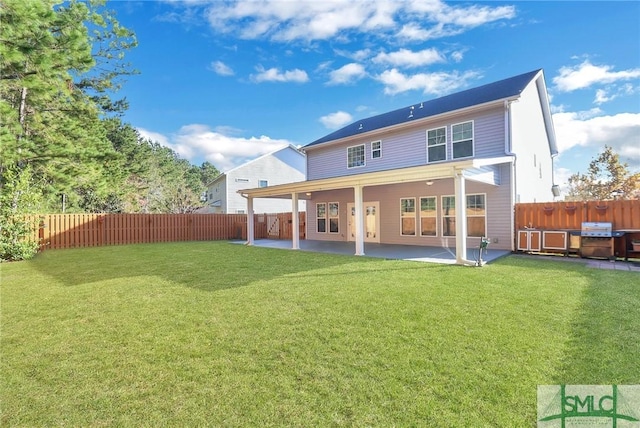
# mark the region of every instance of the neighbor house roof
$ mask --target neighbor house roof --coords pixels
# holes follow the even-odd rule
[[[533,71],[485,85],[416,104],[375,116],[356,121],[336,131],[310,143],[303,148],[306,148],[328,142],[338,140],[360,134],[433,116],[495,101],[517,97],[535,77],[541,73],[541,69]]]

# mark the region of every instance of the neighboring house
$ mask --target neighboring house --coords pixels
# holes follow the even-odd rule
[[[248,198],[248,207],[256,206],[262,198],[287,197],[293,200],[307,199],[307,240],[355,241],[355,254],[363,256],[366,242],[455,248],[457,263],[475,264],[465,259],[467,246],[478,246],[481,237],[490,237],[491,248],[514,250],[514,203],[519,202],[542,202],[554,198],[553,159],[558,153],[543,71],[534,71],[358,121],[302,147],[307,155],[307,181],[259,189],[247,189],[242,191]],[[297,239],[294,225],[293,248],[300,248]],[[254,241],[250,232],[249,243]]]
[[[239,189],[250,187],[264,188],[279,184],[297,182],[305,180],[306,161],[305,154],[293,146],[289,145],[283,148],[271,152],[221,174],[207,185],[205,209],[199,211],[206,213],[247,213],[247,200],[238,193]],[[254,213],[270,213],[289,212],[293,209],[290,200],[262,199],[253,204]],[[300,201],[299,209],[305,209],[304,201]]]

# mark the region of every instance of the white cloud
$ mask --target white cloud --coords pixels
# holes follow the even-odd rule
[[[355,61],[362,61],[366,59],[371,56],[371,49],[367,48],[362,49],[352,52],[347,50],[335,49],[333,50],[337,55],[345,57]]]
[[[373,62],[378,63],[390,64],[397,67],[417,67],[424,66],[436,63],[440,63],[445,61],[445,57],[435,48],[431,48],[415,52],[407,49],[401,49],[397,51],[389,53],[383,52],[377,55],[373,58]]]
[[[432,1],[414,0],[407,3],[406,11],[411,14],[417,15],[415,21],[411,21],[403,25],[397,34],[398,39],[424,41],[433,39],[453,36],[482,25],[506,19],[513,19],[516,15],[516,10],[514,6],[504,6],[494,7],[474,5],[467,7],[457,7],[448,5],[440,1]],[[424,22],[434,23],[431,27],[424,28]]]
[[[352,116],[348,113],[343,111],[338,111],[321,117],[319,120],[326,128],[331,129],[337,129],[352,122],[353,120]]]
[[[307,73],[305,71],[298,69],[289,70],[282,72],[277,68],[264,69],[261,65],[255,68],[259,74],[252,74],[250,77],[252,81],[257,83],[266,82],[287,82],[304,83],[309,80]]]
[[[215,61],[211,63],[210,68],[213,71],[217,74],[223,76],[230,76],[234,75],[234,71],[228,66],[221,61]]]
[[[553,78],[553,81],[558,90],[565,92],[570,92],[579,89],[584,89],[596,84],[607,84],[615,82],[640,78],[640,68],[626,70],[616,72],[612,71],[613,66],[606,65],[598,66],[592,64],[587,60],[582,63],[574,67],[562,67],[559,71],[559,75]]]
[[[439,0],[388,1],[335,0],[331,1],[231,0],[223,2],[214,2],[209,5],[207,12],[207,18],[213,30],[224,33],[233,33],[244,39],[270,39],[275,41],[288,42],[296,40],[334,40],[348,37],[350,32],[369,33],[382,38],[397,32],[401,37],[421,40],[457,34],[478,26],[500,20],[513,18],[515,14],[515,6],[450,6]],[[428,22],[432,27],[426,29],[421,26]],[[397,30],[404,25],[403,31]]]
[[[168,138],[162,134],[147,130],[143,128],[136,128],[141,137],[148,140],[156,142],[164,146],[170,147],[170,142]]]
[[[361,79],[366,76],[365,68],[361,65],[356,63],[350,63],[336,70],[334,70],[329,73],[330,79],[328,84],[332,85],[343,84],[348,84]]]
[[[627,162],[632,169],[640,169],[640,113],[624,113],[608,116],[593,115],[600,110],[595,109],[587,112],[565,112],[553,114],[553,119],[560,155],[575,147],[587,147],[601,150],[606,145],[612,147],[620,156],[621,162]]]
[[[468,71],[461,74],[455,71],[450,73],[445,72],[427,73],[420,73],[412,75],[406,75],[394,68],[383,72],[376,79],[385,85],[384,92],[391,95],[412,90],[422,90],[423,94],[443,95],[449,93],[466,86],[470,80],[481,77],[479,73],[474,71]]]
[[[211,130],[208,126],[200,124],[192,124],[181,127],[177,133],[167,136],[140,128],[138,130],[141,136],[148,138],[174,150],[180,157],[188,160],[202,162],[209,161],[220,170],[224,172],[249,160],[278,149],[294,143],[283,139],[273,139],[267,136],[245,138],[227,135]],[[215,129],[227,129],[227,127],[219,127]]]

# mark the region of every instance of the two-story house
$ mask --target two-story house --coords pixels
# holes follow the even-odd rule
[[[467,246],[476,246],[482,237],[489,237],[493,249],[514,250],[514,203],[519,202],[549,201],[553,199],[553,158],[558,153],[543,71],[537,70],[503,80],[360,120],[308,144],[303,148],[307,155],[307,178],[305,182],[242,190],[250,211],[258,199],[271,197],[290,198],[296,203],[301,198],[307,200],[307,240],[354,241],[356,256],[365,254],[365,242],[454,248],[458,264],[475,264],[465,258]],[[295,224],[292,248],[300,248]],[[253,242],[251,220],[249,226],[249,244]]]
[[[306,163],[305,154],[292,145],[288,145],[240,165],[221,174],[208,184],[205,195],[206,203],[201,213],[245,213],[247,208],[247,201],[237,191],[249,187],[267,188],[265,187],[286,183],[304,181],[306,177]],[[291,211],[291,202],[287,200],[272,199],[261,199],[255,203],[253,208],[255,213],[275,213]],[[304,201],[300,201],[299,209],[305,209]]]

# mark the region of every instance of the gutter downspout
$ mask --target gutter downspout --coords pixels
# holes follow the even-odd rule
[[[517,158],[516,154],[512,151],[512,140],[511,117],[511,111],[510,106],[513,101],[505,100],[504,105],[505,110],[504,121],[505,149],[505,156],[511,156],[514,158],[510,168],[510,185],[511,189],[510,194],[510,226],[511,248],[511,252],[515,251],[515,207],[517,191],[517,184],[515,178],[515,171]]]

